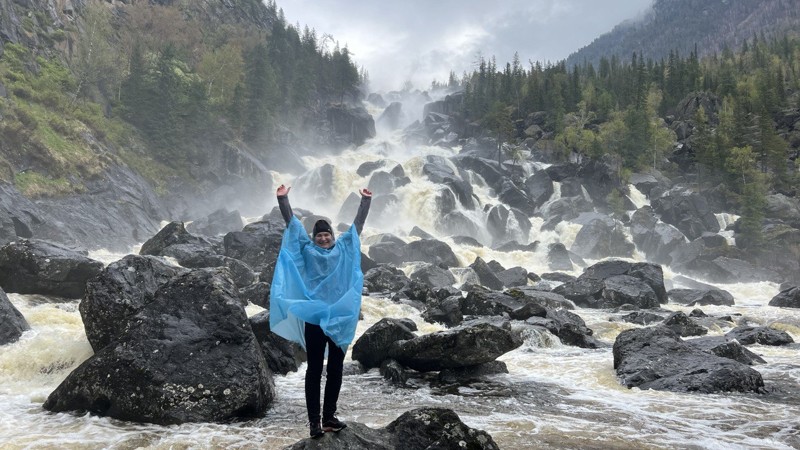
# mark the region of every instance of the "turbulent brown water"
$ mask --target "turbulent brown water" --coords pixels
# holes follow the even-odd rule
[[[507,363],[510,374],[493,375],[478,383],[458,387],[442,386],[415,379],[409,388],[391,386],[375,371],[345,376],[340,403],[340,417],[376,427],[384,426],[407,410],[423,406],[442,406],[454,409],[468,425],[488,431],[503,449],[577,448],[592,449],[688,448],[693,449],[800,449],[800,344],[783,347],[749,346],[768,362],[754,368],[763,374],[769,394],[689,394],[623,388],[614,375],[611,348],[591,350],[565,346],[547,332],[526,334],[524,346],[499,358]],[[276,377],[278,399],[264,419],[232,424],[191,424],[167,426],[128,423],[102,417],[47,412],[40,407],[51,391],[92,352],[83,330],[77,301],[63,302],[40,296],[9,294],[11,300],[33,327],[16,343],[0,347],[0,448],[5,449],[137,449],[281,448],[307,436],[303,389],[303,367],[299,372]],[[363,237],[389,231],[405,237],[414,224],[433,234],[437,215],[434,195],[440,187],[422,178],[420,154],[452,155],[455,151],[433,147],[415,150],[414,156],[386,142],[335,157],[306,160],[313,167],[329,162],[337,164],[334,197],[339,201],[316,208],[293,190],[293,206],[334,216],[347,194],[367,185],[368,179],[355,176],[355,168],[364,161],[388,157],[402,164],[414,182],[397,190],[399,202],[393,217],[369,217]],[[779,286],[765,282],[717,286],[734,294],[736,306],[703,306],[708,315],[739,314],[749,323],[782,329],[800,341],[800,311],[766,306]],[[581,226],[564,222],[553,232],[540,233],[536,220],[529,238],[541,241],[542,252],[496,252],[486,248],[463,247],[442,236],[451,245],[464,266],[472,262],[476,256],[539,273],[548,271],[544,252],[548,243],[559,241],[569,247]],[[415,308],[368,296],[363,301],[364,320],[359,324],[358,335],[383,317],[407,317],[413,319],[423,333],[441,330],[440,326],[424,322]],[[611,321],[609,311],[576,310],[600,339],[610,345],[621,331],[637,325]],[[497,202],[476,176],[476,193],[483,203]],[[95,252],[90,256],[108,263],[124,255]],[[275,173],[276,182],[292,184],[293,178]],[[691,308],[668,304],[666,308],[690,312]],[[722,335],[729,329],[711,329],[709,335]],[[482,212],[468,212],[480,224]],[[667,283],[676,274],[665,268]],[[256,314],[261,308],[250,306],[247,313]]]

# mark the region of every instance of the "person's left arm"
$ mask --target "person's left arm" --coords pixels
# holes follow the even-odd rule
[[[360,235],[367,217],[371,203],[372,192],[365,188],[358,191],[361,195],[361,200],[358,211],[354,220],[353,224],[356,228],[357,233]]]

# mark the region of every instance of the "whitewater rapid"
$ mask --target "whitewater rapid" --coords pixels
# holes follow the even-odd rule
[[[638,326],[613,320],[611,311],[580,309],[575,310],[608,348],[586,349],[566,346],[548,332],[528,332],[523,346],[500,357],[510,371],[464,387],[437,387],[426,381],[412,381],[412,387],[400,388],[387,383],[375,369],[363,374],[346,370],[340,402],[340,417],[376,427],[384,426],[406,411],[423,406],[442,406],[453,409],[470,426],[486,430],[502,448],[596,448],[783,449],[800,448],[800,366],[797,343],[786,347],[749,346],[768,363],[753,367],[763,374],[769,394],[695,394],[627,389],[616,378],[610,346],[621,331]],[[60,382],[93,353],[84,333],[77,302],[32,295],[8,294],[33,328],[17,342],[0,348],[0,449],[68,449],[152,449],[281,448],[307,436],[303,388],[304,365],[298,372],[276,377],[277,398],[274,406],[263,419],[229,424],[188,424],[168,426],[129,423],[107,418],[44,411],[41,405]],[[543,219],[533,218],[529,241],[540,241],[536,252],[499,252],[486,247],[463,246],[437,232],[436,195],[443,187],[427,180],[421,173],[425,155],[453,156],[460,148],[421,147],[408,150],[397,138],[385,137],[339,155],[304,159],[309,168],[329,163],[336,165],[331,203],[313,204],[297,191],[292,191],[292,205],[334,218],[347,195],[367,186],[369,179],[355,174],[362,162],[386,159],[402,165],[412,182],[394,191],[398,199],[391,217],[368,217],[362,240],[381,233],[393,233],[411,241],[410,231],[415,225],[449,243],[464,267],[480,257],[487,261],[496,260],[505,267],[521,266],[534,273],[547,272],[547,244],[561,242],[569,249],[581,225],[563,222],[552,231],[539,232]],[[735,306],[702,306],[708,315],[739,315],[747,323],[782,329],[800,341],[800,310],[774,308],[766,304],[779,291],[776,283],[715,284],[734,295]],[[365,297],[357,337],[383,317],[409,317],[418,325],[420,334],[442,330],[442,326],[425,322],[416,308],[375,297]],[[474,211],[462,211],[485,230],[484,204],[497,204],[496,196],[477,175],[471,181],[481,205]],[[89,255],[107,264],[125,255],[96,250]],[[275,184],[293,185],[296,177],[274,173]],[[631,199],[637,207],[647,204],[647,198],[632,189]],[[681,288],[673,279],[679,274],[664,266],[665,282]],[[693,308],[668,303],[664,308],[689,313]],[[723,335],[728,329],[712,328],[708,335]],[[261,312],[261,307],[248,306],[249,316]],[[578,276],[582,269],[576,266],[570,274]],[[638,251],[632,260],[645,260]],[[528,172],[542,168],[529,164]],[[561,194],[557,187],[551,202]]]

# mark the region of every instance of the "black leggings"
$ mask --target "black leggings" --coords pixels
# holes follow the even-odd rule
[[[320,421],[320,387],[326,344],[328,348],[328,359],[323,411],[323,420],[331,418],[335,415],[337,408],[337,403],[342,381],[343,364],[345,356],[344,351],[333,342],[323,331],[320,326],[306,323],[305,328],[305,338],[308,362],[305,378],[305,395],[309,421],[315,423]]]

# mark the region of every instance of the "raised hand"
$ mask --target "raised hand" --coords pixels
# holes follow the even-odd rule
[[[290,191],[291,187],[287,187],[283,184],[279,186],[276,193],[277,196],[284,196],[288,195],[289,191]]]
[[[359,190],[360,194],[364,197],[370,197],[372,196],[372,192],[365,188]]]

